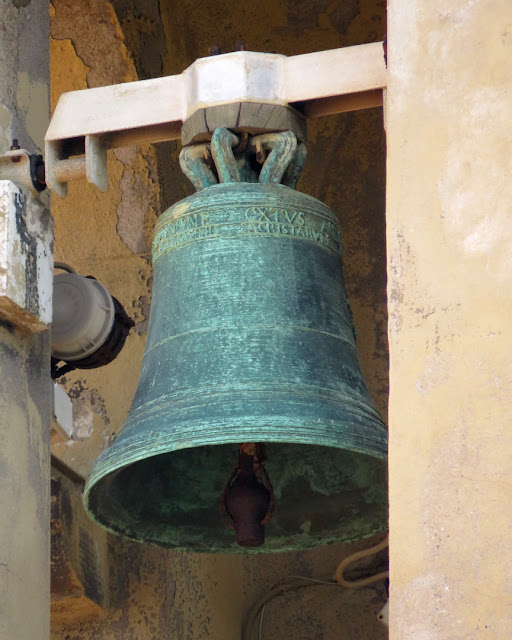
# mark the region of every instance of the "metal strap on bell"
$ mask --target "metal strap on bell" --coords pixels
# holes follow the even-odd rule
[[[246,137],[217,128],[210,143],[184,148],[179,162],[198,192],[170,207],[157,222],[153,247],[154,285],[148,336],[137,392],[125,424],[114,443],[96,461],[85,488],[84,503],[89,514],[103,527],[133,539],[169,547],[209,552],[286,551],[369,536],[387,528],[386,430],[374,406],[361,372],[343,279],[341,231],[336,217],[325,204],[294,189],[305,159],[305,149],[291,132]]]

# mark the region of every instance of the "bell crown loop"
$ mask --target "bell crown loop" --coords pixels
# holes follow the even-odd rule
[[[217,128],[212,135],[211,143],[192,145],[184,148],[180,155],[180,166],[197,191],[201,191],[210,186],[221,183],[259,182],[261,184],[282,184],[294,189],[306,160],[306,147],[304,143],[298,143],[295,134],[290,131],[278,133],[266,133],[251,137],[238,136],[225,128]]]

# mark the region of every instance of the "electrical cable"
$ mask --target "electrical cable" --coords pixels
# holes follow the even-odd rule
[[[325,580],[326,581],[312,579],[300,576],[288,576],[277,583],[259,599],[254,603],[247,614],[242,633],[242,640],[253,640],[253,631],[255,623],[265,606],[274,599],[291,591],[319,584],[325,584],[331,586],[339,586],[337,582]],[[262,624],[259,624],[259,635],[261,638],[261,628]]]
[[[75,274],[77,273],[75,269],[66,263],[62,262],[56,262],[58,261],[54,262],[54,269],[59,269]]]
[[[288,576],[277,582],[260,598],[249,608],[242,631],[242,640],[254,640],[253,630],[259,615],[257,638],[261,640],[262,636],[263,619],[266,605],[276,598],[288,592],[311,586],[323,585],[332,586],[340,586],[348,588],[361,588],[389,577],[389,571],[382,572],[364,579],[352,581],[345,580],[343,576],[345,569],[354,562],[379,552],[388,546],[388,536],[383,541],[365,550],[354,553],[343,560],[336,570],[336,580],[310,578],[305,576]]]
[[[309,583],[307,584],[296,585],[296,589],[309,586],[325,585],[332,586],[338,586],[338,582],[334,581],[322,580],[310,578],[303,576],[288,576],[278,583],[277,584],[286,580],[295,580],[306,581]],[[261,633],[262,631],[264,614],[266,603],[261,608],[260,618],[258,628],[258,640],[261,640],[262,636]],[[284,592],[280,592],[279,595]]]
[[[336,579],[338,583],[341,586],[348,588],[358,588],[366,586],[389,577],[389,571],[381,572],[373,576],[359,580],[351,581],[345,580],[343,576],[346,567],[358,560],[376,554],[386,548],[389,544],[389,538],[387,535],[385,539],[376,545],[362,551],[357,552],[346,558],[340,563],[336,571]]]

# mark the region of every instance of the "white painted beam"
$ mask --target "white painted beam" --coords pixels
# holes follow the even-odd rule
[[[61,94],[45,137],[46,141],[64,140],[94,135],[117,132],[134,128],[141,129],[158,124],[180,121],[185,117],[186,112],[185,87],[186,73],[179,75],[69,92]]]
[[[106,149],[127,145],[179,139],[183,122],[199,110],[210,107],[241,103],[250,103],[293,106],[311,117],[382,105],[382,91],[386,84],[386,70],[383,47],[381,42],[288,57],[282,55],[244,51],[198,59],[180,75],[65,93],[60,98],[46,135],[46,174],[49,187],[64,197],[66,190],[64,176],[75,177],[83,173],[82,169],[77,173],[72,156],[91,155],[86,161],[88,179],[100,188],[107,188],[104,173]]]
[[[292,104],[318,100],[329,97],[347,95],[383,89],[386,85],[386,68],[384,56],[383,42],[374,43],[312,53],[289,57],[284,59],[284,91],[287,101]]]
[[[285,105],[381,89],[386,86],[386,71],[382,42],[288,57],[276,54],[249,52],[237,52],[195,60],[189,68],[179,75],[64,93],[59,100],[45,138],[48,142],[84,137],[89,135],[116,134],[126,130],[166,125],[171,129],[174,123],[180,123],[200,108],[243,102],[253,102]],[[180,134],[175,127],[173,137]]]

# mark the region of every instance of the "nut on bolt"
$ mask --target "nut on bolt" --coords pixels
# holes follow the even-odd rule
[[[13,139],[12,144],[10,148],[11,151],[20,150],[20,147],[18,139]],[[14,156],[11,158],[11,162],[15,163],[20,162],[21,158],[18,156]]]

